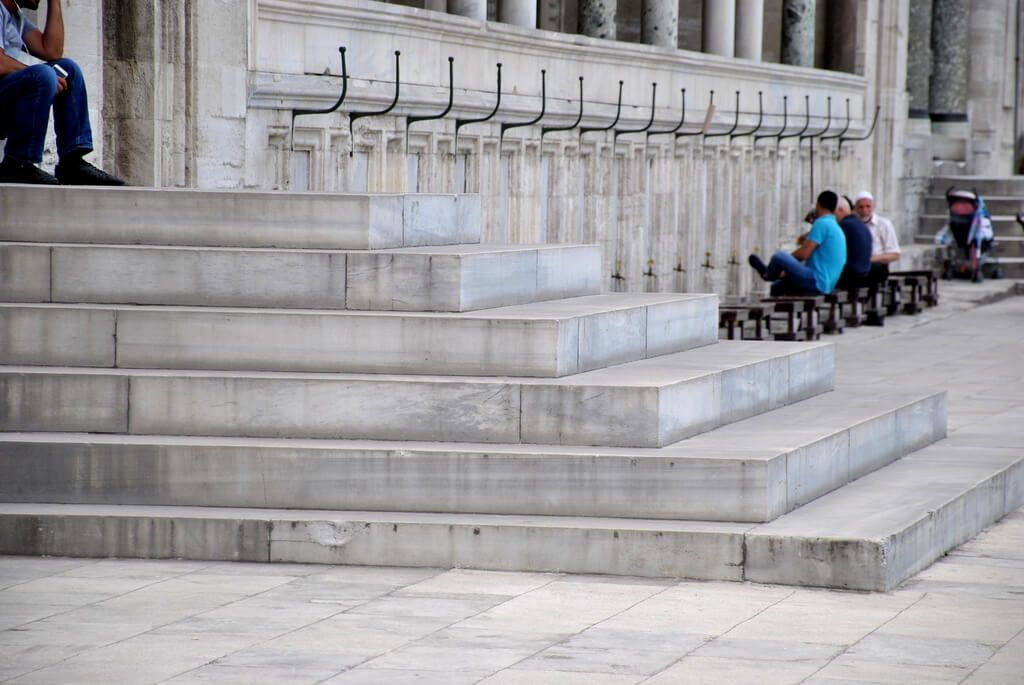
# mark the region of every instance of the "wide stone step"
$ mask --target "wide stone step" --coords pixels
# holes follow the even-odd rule
[[[930,394],[836,391],[714,430],[660,449],[600,448],[449,443],[248,439],[44,433],[0,433],[0,502],[174,505],[581,516],[766,522],[945,436],[945,395]]]
[[[350,249],[357,250],[479,242],[481,225],[480,197],[469,195],[391,194],[348,194],[137,188],[52,187],[0,184],[0,240],[19,242],[100,243],[229,247]]]
[[[1024,235],[1020,226],[1012,215],[992,215],[993,232],[997,240],[1003,237],[1015,237]],[[948,224],[949,219],[948,214],[936,214],[934,215],[922,215],[919,220],[918,232],[927,236],[930,242],[934,238],[935,234]]]
[[[977,176],[942,176],[933,178],[931,181],[929,194],[941,197],[951,185],[959,189],[977,190],[983,197],[996,196],[1024,197],[1024,176],[985,177]]]
[[[318,308],[418,311],[466,311],[601,293],[600,247],[577,245],[502,246],[482,245],[406,248],[359,252],[273,249],[22,243],[0,243],[0,301],[23,302],[106,303],[253,307]]]
[[[1019,449],[957,448],[940,443],[898,461],[767,524],[578,517],[145,506],[11,503],[0,505],[0,554],[222,560],[489,569],[493,570],[582,573],[763,582],[886,591],[1024,503],[1024,458]]]
[[[1024,211],[1024,185],[1022,185],[1022,195],[989,195],[978,189],[981,193],[988,211],[994,215],[1011,216]],[[924,213],[934,215],[940,215],[948,212],[948,206],[944,194],[925,197]],[[973,190],[973,187],[958,187],[958,189]]]
[[[1001,258],[1017,258],[1024,257],[1024,231],[1018,236],[1002,236],[998,237],[996,243],[998,248],[997,255]],[[934,237],[924,234],[919,234],[916,239],[920,243],[931,243]]]
[[[11,364],[171,369],[197,369],[557,377],[707,345],[717,340],[717,297],[711,295],[648,294],[604,294],[462,313],[421,313],[243,309],[236,308],[105,305],[0,304],[0,358]]]
[[[0,430],[266,437],[363,439],[661,447],[693,435],[826,392],[832,388],[834,348],[824,343],[762,343],[733,341],[556,379],[193,371],[0,366]]]

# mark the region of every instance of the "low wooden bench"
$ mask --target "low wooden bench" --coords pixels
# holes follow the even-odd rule
[[[923,306],[932,307],[938,305],[938,279],[933,271],[927,270],[909,270],[890,273],[890,280],[897,279],[909,289],[909,300],[903,306],[904,313],[913,314],[921,313]]]
[[[722,305],[719,309],[719,329],[725,329],[727,340],[767,340],[770,333],[770,316],[766,311],[766,307],[759,305]]]
[[[773,313],[785,314],[785,331],[773,332],[773,339],[786,341],[803,340],[811,341],[820,339],[821,331],[820,319],[818,309],[825,306],[824,299],[820,297],[804,296],[789,296],[785,297],[768,297],[761,300],[761,304],[772,305]]]

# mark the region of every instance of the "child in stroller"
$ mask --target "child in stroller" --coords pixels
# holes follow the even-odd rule
[[[968,278],[975,282],[983,281],[986,269],[990,278],[1002,278],[1002,271],[995,253],[995,241],[990,215],[985,206],[983,198],[976,192],[951,188],[946,191],[946,199],[949,210],[949,222],[936,237],[936,243],[946,248],[943,264],[943,279]]]

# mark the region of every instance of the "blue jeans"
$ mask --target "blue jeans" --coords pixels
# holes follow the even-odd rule
[[[67,72],[67,90],[57,95],[57,74],[51,66],[43,64],[31,66],[0,78],[0,138],[6,137],[5,157],[22,162],[39,163],[42,159],[51,105],[53,109],[58,152],[61,158],[75,152],[82,154],[93,149],[92,134],[88,116],[88,102],[85,82],[81,70],[75,62],[67,58],[54,61]]]
[[[771,288],[771,296],[792,295],[816,295],[821,294],[817,288],[813,271],[789,253],[780,250],[774,254],[767,265],[765,276],[766,280],[774,282]]]

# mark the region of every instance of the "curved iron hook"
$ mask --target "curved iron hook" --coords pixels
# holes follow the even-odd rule
[[[503,137],[506,131],[511,129],[529,126],[539,123],[545,115],[546,109],[546,69],[541,69],[541,96],[542,100],[540,113],[534,118],[526,122],[512,123],[502,123],[499,138],[499,151],[503,142]]]
[[[651,112],[649,121],[644,127],[637,129],[615,129],[613,136],[613,143],[620,135],[636,133],[646,133],[653,124],[655,116],[656,94],[657,83],[653,81],[652,85],[651,108]]]
[[[455,137],[453,149],[457,152],[459,130],[463,127],[471,124],[487,122],[495,117],[500,107],[502,91],[501,84],[501,77],[502,63],[495,64],[497,69],[496,84],[496,101],[493,110],[487,115],[483,117],[470,119],[456,119],[455,130]]]
[[[867,133],[862,136],[850,137],[840,137],[838,141],[837,154],[837,160],[841,154],[841,148],[843,143],[848,141],[853,142],[863,141],[869,139],[873,134],[878,121],[880,110],[880,106],[876,106],[876,109],[871,126]]]
[[[777,141],[790,138],[803,136],[806,132],[810,123],[810,108],[809,104],[810,96],[805,94],[805,123],[802,129],[796,132],[789,134],[780,133],[777,137]]]
[[[835,134],[825,136],[825,135],[819,137],[820,142],[821,141],[836,139],[842,137],[849,129],[851,121],[850,110],[850,98],[846,98],[846,120],[844,128]]]
[[[392,111],[399,101],[400,91],[400,51],[396,50],[394,53],[395,57],[395,91],[393,99],[389,106],[383,110],[363,112],[350,112],[349,117],[350,151],[350,156],[352,156],[354,149],[354,143],[353,126],[355,121],[362,118],[374,116],[382,116]]]
[[[684,132],[676,132],[676,139],[684,137],[690,137],[704,134],[704,124],[702,123],[700,128],[696,131]],[[709,104],[704,120],[707,121],[708,115],[714,108],[714,97],[715,91],[710,89]]]
[[[756,125],[750,130],[738,133],[733,133],[730,137],[730,143],[733,139],[750,136],[759,131],[762,125],[764,112],[763,111],[763,92],[758,90],[758,119]]]
[[[455,59],[449,55],[448,59],[449,73],[449,97],[447,106],[443,111],[436,115],[414,116],[407,117],[406,122],[406,147],[408,147],[408,141],[409,129],[412,124],[420,122],[441,119],[448,115],[453,106],[454,96],[453,65]]]
[[[740,111],[740,90],[735,90],[736,102],[734,122],[731,128],[723,132],[705,134],[705,139],[715,137],[731,136],[734,133],[738,126]]]
[[[788,96],[783,96],[783,118],[781,126],[777,132],[765,134],[755,135],[753,143],[756,145],[757,142],[762,139],[778,139],[785,131],[787,127],[788,113]]]
[[[541,140],[543,140],[544,136],[549,133],[572,130],[578,126],[582,119],[583,115],[584,100],[583,91],[584,77],[579,75],[579,112],[575,121],[571,124],[567,126],[549,127],[542,127]]]
[[[809,139],[813,142],[814,139],[819,138],[826,133],[827,133],[831,126],[832,111],[831,104],[832,100],[831,96],[827,96],[827,114],[825,126],[819,131],[813,133],[801,135],[798,142]]]
[[[318,114],[329,114],[338,110],[346,98],[348,86],[348,79],[346,59],[346,47],[340,45],[339,50],[341,58],[342,72],[342,88],[341,93],[337,101],[331,107],[320,109],[296,109],[292,110],[290,132],[291,149],[294,151],[294,139],[295,119],[299,116]]]
[[[619,82],[618,99],[616,115],[613,121],[610,125],[603,127],[581,127],[579,136],[581,140],[583,135],[589,132],[604,132],[613,129],[617,124],[620,118],[622,105],[622,97],[624,81],[620,80]]]
[[[647,133],[648,137],[656,135],[675,134],[685,124],[685,98],[686,88],[681,88],[681,117],[679,122],[673,129],[661,131],[650,131]]]

